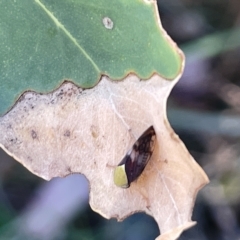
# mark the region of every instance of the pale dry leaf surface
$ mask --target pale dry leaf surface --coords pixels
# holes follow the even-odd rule
[[[166,104],[167,98],[176,81],[167,81],[156,75],[146,81],[142,81],[132,74],[122,81],[114,82],[104,76],[95,88],[84,90],[69,82],[65,82],[60,88],[53,92],[45,95],[32,92],[25,93],[12,110],[0,119],[0,144],[5,150],[33,173],[47,180],[59,176],[65,176],[71,173],[83,173],[89,181],[90,187],[90,204],[93,209],[107,218],[115,217],[120,220],[135,212],[144,211],[153,216],[160,228],[163,239],[172,239],[192,224],[191,219],[192,210],[198,190],[208,182],[208,178],[188,152],[181,141],[171,128],[166,117]],[[151,125],[156,129],[157,141],[154,152],[144,171],[137,181],[132,183],[130,188],[124,189],[115,186],[113,180],[113,166],[117,165],[138,137]]]

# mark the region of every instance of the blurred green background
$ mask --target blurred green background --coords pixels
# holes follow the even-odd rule
[[[240,239],[240,138],[240,0],[197,0],[193,1],[185,0],[158,0],[160,15],[164,28],[186,54],[186,66],[184,74],[180,81],[173,90],[168,101],[168,115],[170,123],[196,160],[206,172],[211,181],[198,195],[194,209],[192,220],[199,222],[196,226],[184,232],[180,238],[182,240],[194,239],[199,240],[229,240]],[[0,150],[0,239],[12,239],[16,240],[25,239],[93,240],[151,240],[159,235],[159,230],[153,219],[145,214],[138,213],[119,223],[115,220],[106,220],[89,208],[88,201],[88,184],[84,177],[76,174],[63,179],[57,179],[47,182],[35,176]]]

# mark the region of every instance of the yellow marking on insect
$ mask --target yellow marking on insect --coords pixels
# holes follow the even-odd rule
[[[114,170],[114,182],[116,186],[124,188],[128,188],[129,187],[128,180],[125,169],[125,165],[120,165],[122,166],[117,166]]]

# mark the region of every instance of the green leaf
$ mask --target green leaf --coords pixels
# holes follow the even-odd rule
[[[55,89],[65,80],[70,80],[82,88],[91,88],[97,84],[103,74],[115,80],[120,80],[130,73],[134,73],[142,79],[147,79],[156,73],[169,80],[176,78],[181,70],[182,59],[179,53],[159,27],[156,4],[141,0],[93,0],[89,1],[83,0],[2,0],[0,5],[0,115],[6,113],[24,91],[29,90],[46,93]],[[103,21],[107,16],[109,28],[105,27]]]

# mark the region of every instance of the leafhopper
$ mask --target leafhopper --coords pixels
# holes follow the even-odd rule
[[[115,185],[119,187],[126,188],[130,187],[130,184],[134,181],[141,175],[149,160],[153,152],[156,139],[156,134],[154,129],[152,125],[141,135],[133,145],[132,147],[127,153],[122,160],[114,170],[114,181]]]

